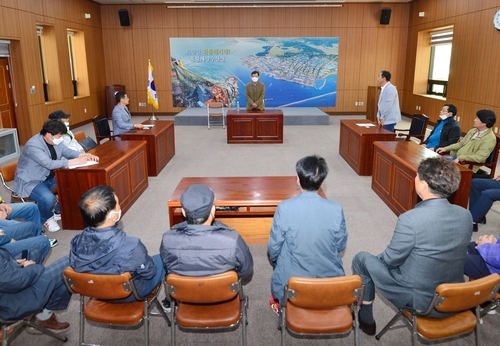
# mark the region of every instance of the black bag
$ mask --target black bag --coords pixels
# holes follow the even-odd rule
[[[83,140],[78,143],[83,147],[83,148],[85,152],[86,152],[96,147],[97,147],[97,143],[89,136],[88,136]]]

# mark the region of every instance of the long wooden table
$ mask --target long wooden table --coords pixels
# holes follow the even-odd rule
[[[283,143],[283,114],[282,110],[272,110],[252,111],[242,110],[238,111],[234,110],[229,110],[226,115],[227,123],[227,144],[238,144],[242,143],[251,144],[262,144]]]
[[[168,201],[169,218],[171,227],[180,222],[184,221],[181,211],[180,197],[187,188],[194,184],[204,184],[214,190],[216,207],[239,207],[238,211],[216,211],[216,220],[224,223],[237,231],[244,238],[247,243],[260,244],[267,244],[275,210],[278,204],[282,201],[300,194],[300,189],[298,185],[296,176],[259,176],[255,177],[186,177],[181,180]],[[324,192],[320,189],[319,194],[326,199]]]
[[[62,218],[62,225],[64,230],[81,230],[86,227],[78,207],[79,200],[86,191],[98,185],[108,185],[115,189],[123,215],[146,189],[148,185],[146,141],[109,141],[91,150],[90,153],[99,156],[99,164],[71,169],[59,169],[55,172]]]
[[[415,191],[414,181],[419,164],[423,159],[440,155],[428,149],[424,148],[413,142],[408,142],[374,142],[374,149],[373,167],[372,184],[372,188],[379,196],[398,216],[408,210],[412,209],[420,199]],[[451,203],[467,208],[471,181],[472,179],[472,170],[457,164],[460,170],[461,176],[461,180],[458,190],[448,198]]]
[[[358,119],[360,120],[340,120],[340,130],[339,153],[344,159],[354,170],[359,176],[368,176],[372,174],[373,160],[373,143],[376,141],[395,141],[396,137],[395,133],[387,130],[370,120]],[[357,124],[367,124],[376,126],[366,127],[358,126]]]
[[[146,147],[148,158],[148,176],[157,176],[172,158],[175,154],[175,144],[174,121],[154,120],[156,121],[148,120],[141,123],[145,125],[154,125],[154,127],[147,129],[136,129],[135,132],[126,132],[120,135],[121,140],[133,140],[146,141]]]

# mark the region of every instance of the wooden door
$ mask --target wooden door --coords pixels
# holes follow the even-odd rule
[[[9,67],[7,58],[0,58],[0,128],[15,128],[17,127],[15,115],[15,110],[12,89],[12,83],[11,81]]]

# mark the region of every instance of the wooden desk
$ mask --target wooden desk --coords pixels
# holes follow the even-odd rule
[[[340,130],[339,153],[345,160],[355,171],[359,176],[368,176],[372,174],[373,160],[373,141],[395,141],[396,137],[395,133],[382,128],[375,123],[369,120],[362,120],[340,120]],[[355,125],[358,124],[374,124],[375,126],[366,128]]]
[[[154,121],[148,120],[141,124],[154,124],[154,127],[142,130],[138,129],[133,133],[126,132],[120,135],[121,140],[144,140],[147,144],[146,148],[148,157],[148,176],[157,176],[172,158],[175,154],[175,146],[174,121],[166,121],[158,120]]]
[[[283,143],[283,112],[279,110],[248,111],[244,110],[237,111],[235,110],[229,110],[226,115],[227,123],[227,144],[234,144],[244,143],[257,144]]]
[[[372,182],[372,188],[379,196],[398,216],[403,213],[413,208],[420,199],[415,191],[414,181],[419,164],[424,158],[439,156],[435,152],[422,147],[415,143],[411,142],[374,142],[374,156]],[[461,180],[458,190],[448,198],[451,203],[467,208],[471,181],[472,177],[472,170],[457,164],[461,173]]]
[[[282,201],[300,194],[300,189],[297,184],[297,176],[267,176],[263,177],[186,177],[182,179],[168,201],[169,218],[171,227],[176,224],[184,221],[181,211],[180,196],[191,184],[204,184],[208,186],[215,192],[215,206],[239,207],[239,211],[216,211],[216,220],[224,223],[237,231],[244,238],[247,243],[260,244],[267,244],[275,210],[278,204]],[[324,192],[320,189],[319,194],[326,199]]]
[[[123,214],[127,211],[148,186],[147,165],[146,142],[142,141],[107,141],[89,152],[100,157],[99,164],[72,169],[59,169],[55,171],[62,217],[62,225],[64,230],[82,230],[86,226],[81,216],[78,206],[81,196],[90,189],[99,185],[108,185],[115,189]]]

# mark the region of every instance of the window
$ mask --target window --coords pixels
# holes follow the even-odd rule
[[[70,69],[73,94],[74,97],[83,96],[89,96],[90,93],[88,77],[86,53],[84,35],[85,32],[71,29],[67,29],[67,36],[69,56]]]
[[[42,86],[45,102],[49,102],[62,101],[62,90],[60,81],[59,62],[58,57],[55,31],[53,26],[38,24],[36,27],[37,33],[41,76]]]
[[[49,101],[49,99],[47,85],[47,79],[45,73],[44,61],[43,54],[42,44],[43,26],[37,26],[37,38],[39,53],[40,64],[42,81],[44,96],[45,103]]]
[[[447,86],[450,66],[452,48],[453,28],[449,29],[430,32],[431,40],[431,51],[429,71],[428,81],[427,94],[436,95],[446,97]]]

